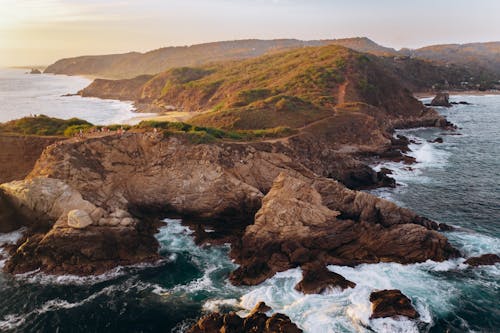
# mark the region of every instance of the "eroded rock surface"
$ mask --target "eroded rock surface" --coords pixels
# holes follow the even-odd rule
[[[107,268],[116,265],[157,259],[157,245],[152,229],[143,225],[132,215],[143,210],[161,213],[167,212],[202,219],[215,219],[218,223],[236,226],[240,230],[233,239],[233,256],[242,267],[231,277],[233,282],[241,284],[257,284],[276,272],[306,264],[313,260],[326,264],[354,265],[367,262],[394,261],[404,263],[420,262],[429,259],[440,261],[458,254],[442,236],[436,232],[441,226],[392,203],[369,194],[351,190],[335,180],[323,178],[298,161],[293,145],[285,140],[274,142],[192,144],[184,136],[129,132],[125,134],[68,141],[48,147],[26,180],[1,185],[2,191],[19,212],[41,222],[43,227],[32,233],[18,247],[8,267],[9,271],[20,272],[33,267],[52,272],[68,270],[75,274],[99,271],[99,261]],[[68,212],[79,209],[85,213],[85,229],[73,228],[68,223]],[[95,252],[80,255],[79,242],[97,243]],[[121,252],[127,241],[135,245],[129,253]],[[108,248],[108,236],[121,243]],[[250,224],[241,240],[241,231]]]
[[[411,303],[411,300],[398,290],[383,290],[381,291],[372,292],[370,296],[370,301],[372,304],[372,312],[371,319],[401,316],[407,317],[414,320],[420,316]]]
[[[422,262],[429,259],[440,261],[459,255],[457,251],[450,245],[444,236],[433,230],[437,225],[391,203],[368,194],[349,190],[332,180],[320,178],[310,180],[296,178],[282,172],[277,178],[268,194],[264,197],[261,208],[257,214],[253,225],[248,226],[240,244],[233,248],[232,255],[241,266],[231,276],[233,283],[250,285],[259,284],[276,273],[314,261],[326,264],[356,265],[362,263],[393,262],[407,263]]]

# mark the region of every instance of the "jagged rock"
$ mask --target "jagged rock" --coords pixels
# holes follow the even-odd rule
[[[72,211],[68,212],[67,219],[68,226],[69,226],[76,229],[83,229],[93,224],[94,222],[88,213],[82,210],[70,210]]]
[[[254,308],[251,312],[250,315],[257,313],[264,313],[264,314],[273,309],[268,306],[267,306],[265,302],[259,302]]]
[[[35,68],[31,69],[31,70],[29,74],[42,74],[42,72],[38,69]]]
[[[303,274],[303,278],[295,287],[295,289],[304,293],[305,294],[320,294],[331,288],[339,288],[343,290],[347,288],[353,288],[357,285],[355,283],[347,280],[342,276],[336,273],[329,271],[324,265],[318,264],[311,264],[302,266]]]
[[[154,236],[154,228],[145,226],[137,230],[131,227],[134,222],[131,218],[120,219],[107,217],[106,212],[83,198],[79,192],[60,180],[49,178],[36,177],[22,181],[17,181],[0,185],[0,192],[7,199],[14,214],[21,214],[28,223],[34,225],[12,251],[4,270],[13,273],[22,273],[37,269],[54,274],[75,274],[80,275],[99,274],[120,265],[128,265],[145,262],[159,261],[158,244]],[[99,227],[91,226],[94,222],[90,216],[106,214],[99,220]],[[124,219],[128,227],[119,226]],[[108,225],[116,221],[116,225],[112,228]],[[111,223],[100,224],[103,220]]]
[[[383,290],[381,291],[372,292],[370,296],[370,301],[372,304],[372,312],[371,319],[401,316],[405,316],[411,319],[415,319],[419,317],[419,315],[412,305],[410,299],[404,295],[398,290]]]
[[[247,228],[240,244],[232,249],[232,255],[240,266],[231,276],[232,283],[252,285],[258,284],[278,272],[309,263],[311,260],[329,264],[355,265],[362,263],[371,263],[393,261],[403,263],[423,262],[429,259],[440,261],[460,255],[440,233],[426,228],[438,228],[437,224],[419,217],[410,211],[398,207],[394,204],[362,192],[351,191],[330,180],[318,179],[307,181],[282,173],[276,179],[272,188],[263,200],[261,210],[256,214],[255,223]]]
[[[450,107],[451,105],[449,99],[449,94],[447,93],[439,92],[441,93],[437,93],[437,94],[431,102],[430,105],[433,106],[437,106]]]
[[[233,256],[242,268],[232,276],[235,283],[255,284],[277,272],[318,260],[326,264],[338,263],[351,265],[367,262],[392,261],[407,263],[424,261],[430,259],[441,261],[453,256],[457,253],[447,242],[445,237],[427,229],[438,230],[439,225],[385,200],[380,199],[367,193],[350,190],[337,181],[320,177],[298,161],[293,147],[280,142],[230,143],[192,144],[185,136],[173,135],[167,137],[151,136],[146,133],[128,132],[120,136],[112,135],[82,140],[69,140],[47,148],[26,180],[0,186],[19,210],[26,210],[47,222],[43,232],[50,232],[55,222],[72,209],[81,209],[89,214],[104,215],[93,225],[83,230],[118,233],[127,228],[130,238],[141,237],[136,219],[130,224],[128,211],[162,214],[166,212],[195,217],[216,219],[221,224],[232,228]],[[124,258],[124,262],[130,263],[134,260],[117,250],[108,250],[109,257]],[[20,259],[10,265],[12,271],[21,272],[23,265]],[[260,209],[254,224],[249,227],[240,243],[242,231]],[[63,247],[64,234],[57,232],[57,243]],[[37,269],[52,270],[43,259]],[[149,246],[151,259],[157,256],[156,247]],[[70,254],[57,259],[72,260]],[[320,159],[321,154],[313,153],[314,158]],[[36,251],[36,239],[31,247]],[[73,271],[83,266],[71,266]],[[139,260],[145,254],[134,256]]]
[[[474,267],[485,265],[495,265],[495,264],[500,262],[500,256],[499,256],[495,254],[485,254],[478,257],[474,257],[470,258],[465,261],[465,264],[467,264]]]
[[[212,313],[200,319],[197,324],[188,330],[188,333],[298,333],[302,332],[288,317],[282,314],[274,314],[270,317],[266,316],[263,310],[270,311],[271,309],[261,301],[247,317],[241,318],[233,312],[226,314]]]

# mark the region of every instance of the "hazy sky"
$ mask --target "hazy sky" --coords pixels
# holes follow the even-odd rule
[[[12,65],[49,64],[60,58],[78,55],[150,50],[164,46],[187,45],[204,42],[249,38],[271,39],[276,38],[323,39],[359,36],[367,36],[381,44],[397,48],[414,47],[438,43],[457,43],[500,40],[500,0],[202,0],[12,0],[0,0],[0,65]]]

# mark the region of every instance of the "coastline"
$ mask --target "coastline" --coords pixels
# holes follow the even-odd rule
[[[470,90],[466,90],[462,91],[458,90],[451,90],[449,91],[443,91],[445,92],[452,96],[468,95],[473,96],[499,95],[500,95],[500,90],[490,90],[486,91]],[[414,91],[413,96],[418,99],[435,97],[437,93],[438,92],[415,92]]]

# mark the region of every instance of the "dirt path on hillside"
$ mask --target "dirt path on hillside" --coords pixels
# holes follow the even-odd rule
[[[338,102],[337,104],[339,105],[345,103],[345,100],[346,88],[348,84],[347,80],[346,82],[342,84],[339,86],[339,90],[337,98]]]

